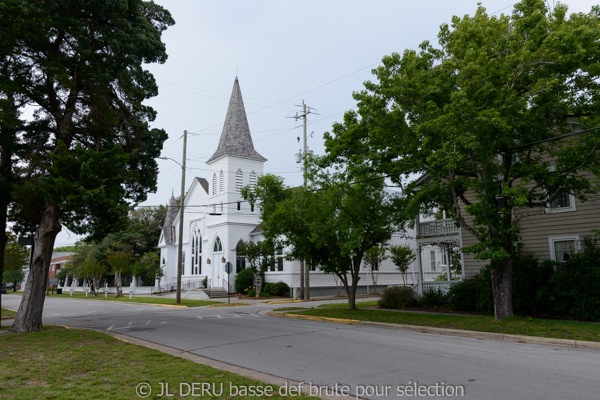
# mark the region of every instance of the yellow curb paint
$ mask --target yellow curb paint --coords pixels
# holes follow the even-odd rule
[[[300,303],[304,301],[300,300],[282,300],[280,301],[273,301],[266,303],[269,304],[279,304],[296,303]]]
[[[274,316],[295,319],[310,320],[314,321],[327,322],[331,322],[344,324],[351,325],[355,325],[359,324],[360,320],[342,319],[338,318],[322,317],[312,316],[293,314],[281,313],[270,311],[269,315]]]
[[[211,308],[224,307],[245,306],[249,306],[249,304],[245,303],[234,303],[230,304],[216,304],[210,305],[207,307]]]

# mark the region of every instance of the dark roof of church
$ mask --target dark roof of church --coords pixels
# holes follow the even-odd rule
[[[210,157],[207,164],[225,155],[232,155],[244,157],[266,162],[266,159],[257,152],[254,148],[245,110],[238,80],[236,76],[223,128],[218,147],[214,154]]]
[[[208,194],[209,190],[209,185],[208,181],[204,178],[197,177],[194,179],[198,180],[198,181],[207,194]]]

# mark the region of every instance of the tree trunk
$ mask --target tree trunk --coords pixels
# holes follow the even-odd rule
[[[34,235],[34,254],[21,303],[13,325],[10,331],[14,333],[27,333],[37,331],[43,330],[42,315],[46,290],[48,285],[49,267],[56,236],[60,232],[61,228],[59,220],[60,212],[57,206],[46,204],[45,210],[41,218],[39,227]]]
[[[356,296],[357,286],[360,279],[359,275],[360,271],[360,266],[362,259],[362,257],[355,256],[353,263],[353,269],[351,273],[352,280],[349,293],[348,291],[348,307],[351,311],[356,309]]]
[[[6,225],[8,204],[1,204],[0,207],[0,284],[1,284],[4,267],[4,261],[6,245],[8,240],[8,237],[6,233]],[[2,305],[1,300],[1,295],[0,298],[0,310]]]
[[[121,277],[121,270],[119,269],[120,270],[115,270],[115,297],[122,297]]]
[[[492,281],[494,301],[495,313],[496,320],[500,321],[505,318],[513,316],[512,293],[512,278],[513,262],[512,258],[508,258],[498,263],[492,271]]]

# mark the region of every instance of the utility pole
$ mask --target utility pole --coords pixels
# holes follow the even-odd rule
[[[303,176],[304,187],[306,188],[307,184],[307,167],[306,163],[307,149],[307,115],[312,113],[309,106],[308,109],[303,99],[302,103],[303,111],[301,115],[296,114],[295,119],[303,118],[303,148],[302,152]],[[310,287],[309,264],[304,260],[300,260],[300,297],[307,300],[310,299]]]
[[[182,167],[181,190],[179,216],[180,214],[179,224],[178,251],[177,274],[176,303],[178,306],[181,302],[181,281],[182,273],[183,239],[183,235],[184,213],[185,191],[186,156],[187,138],[187,130],[184,130],[183,141],[183,155],[181,167]]]

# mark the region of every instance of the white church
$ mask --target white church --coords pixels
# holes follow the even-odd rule
[[[157,286],[170,291],[176,286],[177,276],[178,244],[181,239],[183,245],[182,280],[182,290],[201,288],[205,280],[209,288],[222,288],[233,293],[236,274],[246,267],[245,259],[236,252],[238,246],[243,242],[263,240],[260,227],[259,211],[243,200],[240,190],[243,186],[256,184],[257,178],[263,174],[264,164],[267,160],[255,150],[246,115],[239,83],[236,77],[218,147],[207,163],[209,170],[208,179],[196,177],[187,192],[184,203],[183,237],[178,237],[180,216],[175,198],[171,196],[167,215],[159,241],[160,257],[164,275]],[[265,283],[283,281],[293,288],[300,288],[300,262],[284,260],[285,249],[276,254],[277,262],[265,275]],[[336,278],[317,269],[310,272],[310,295],[336,294]],[[386,286],[402,284],[402,276],[388,259],[379,269],[376,290],[380,293]],[[373,292],[371,273],[364,266],[359,284],[359,293]],[[414,231],[392,237],[392,243],[408,243],[415,249]],[[408,284],[416,282],[415,264],[408,273]],[[233,272],[228,276],[224,268],[229,261],[232,265]]]

